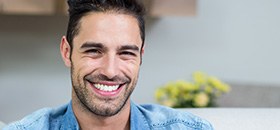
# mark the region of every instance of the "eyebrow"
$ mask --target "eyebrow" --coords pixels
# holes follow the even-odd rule
[[[121,46],[119,50],[127,50],[140,51],[138,46],[134,45],[123,45],[125,46]]]
[[[92,42],[86,42],[84,43],[83,43],[81,47],[80,48],[80,49],[95,48],[106,48],[102,43]],[[138,46],[134,45],[124,45],[120,47],[119,50],[127,50],[138,51],[139,52],[140,51]]]
[[[104,48],[104,45],[100,43],[94,42],[87,42],[83,43],[83,45],[79,48],[81,49],[94,48]]]

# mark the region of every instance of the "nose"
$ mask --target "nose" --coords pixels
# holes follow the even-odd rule
[[[102,66],[101,73],[102,74],[106,76],[110,79],[111,79],[118,75],[119,72],[118,68],[119,70],[119,65],[118,61],[115,56],[111,56],[107,55],[109,56],[105,56],[102,62],[103,65],[100,66]]]

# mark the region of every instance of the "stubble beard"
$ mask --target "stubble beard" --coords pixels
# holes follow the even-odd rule
[[[104,98],[100,98],[95,95],[91,92],[91,88],[87,87],[85,77],[82,78],[84,80],[81,80],[81,75],[76,75],[75,70],[73,65],[72,64],[71,71],[71,78],[73,89],[78,99],[77,101],[80,103],[83,108],[83,109],[87,110],[96,115],[104,117],[108,117],[113,116],[117,114],[123,109],[131,95],[136,85],[138,78],[138,74],[135,80],[131,80],[124,86],[125,92],[123,92],[123,95],[121,95],[115,99]]]

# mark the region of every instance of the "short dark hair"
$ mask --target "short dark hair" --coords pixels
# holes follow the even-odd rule
[[[107,12],[111,11],[122,14],[126,14],[131,15],[137,19],[140,31],[141,38],[142,40],[142,45],[141,49],[144,45],[145,37],[145,20],[144,22],[145,9],[143,5],[137,0],[68,0],[69,10],[68,8],[69,15],[69,19],[67,31],[66,38],[69,43],[71,48],[71,52],[72,52],[73,44],[73,40],[76,35],[78,35],[80,26],[80,21],[82,17],[91,12]]]

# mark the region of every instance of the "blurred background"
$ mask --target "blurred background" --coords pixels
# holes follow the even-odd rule
[[[232,91],[218,99],[218,107],[280,107],[280,82],[279,78],[280,70],[280,60],[276,57],[280,56],[280,15],[279,0],[233,0],[229,1],[221,0],[174,0],[171,5],[169,0],[148,0],[144,2],[149,9],[147,18],[146,41],[146,48],[141,69],[139,81],[132,97],[136,103],[156,103],[154,96],[156,89],[167,82],[180,79],[189,80],[193,72],[199,70],[218,77],[231,86]],[[7,123],[19,119],[32,112],[43,107],[56,107],[69,102],[71,98],[71,90],[70,71],[64,65],[60,56],[59,45],[61,38],[65,34],[68,20],[66,13],[65,1],[45,0],[0,0],[0,120]]]

